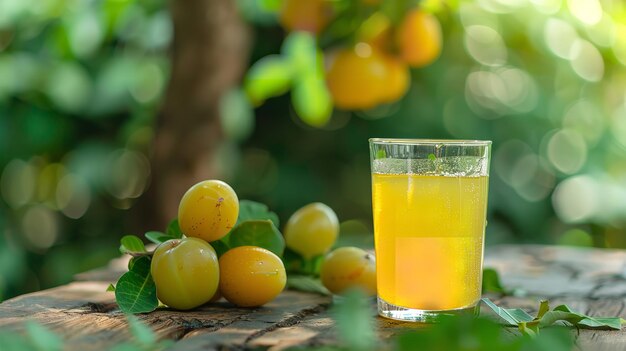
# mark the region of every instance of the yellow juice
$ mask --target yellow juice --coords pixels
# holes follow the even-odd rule
[[[381,174],[373,173],[372,177],[374,225],[376,253],[378,296],[389,303],[406,308],[425,310],[445,310],[458,309],[475,305],[481,297],[482,262],[488,185],[488,176],[448,176],[405,174]]]

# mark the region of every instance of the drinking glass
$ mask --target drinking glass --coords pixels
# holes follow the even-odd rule
[[[481,296],[482,271],[491,141],[468,140],[383,139],[374,138],[369,140],[372,178],[372,196],[377,274],[378,314],[384,317],[404,321],[433,322],[443,314],[477,313],[477,306]]]

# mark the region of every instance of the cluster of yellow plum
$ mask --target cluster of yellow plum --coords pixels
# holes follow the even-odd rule
[[[191,309],[222,297],[237,306],[246,307],[260,306],[274,299],[285,287],[287,280],[286,270],[281,258],[269,250],[254,246],[242,246],[229,249],[219,259],[210,242],[221,239],[236,225],[239,213],[239,200],[234,190],[227,183],[217,180],[207,180],[194,185],[185,193],[180,202],[178,216],[179,225],[185,237],[179,239],[171,239],[160,244],[154,252],[151,264],[151,273],[157,289],[157,295],[160,301],[170,307],[182,310]],[[326,254],[322,263],[320,272],[322,283],[332,293],[340,294],[352,287],[359,287],[372,296],[376,291],[375,261],[373,256],[361,249],[353,247],[341,247],[329,253],[337,238],[339,231],[339,223],[336,215],[330,207],[321,203],[312,203],[301,208],[292,215],[285,226],[284,234],[286,246],[307,260]]]
[[[374,256],[359,248],[353,247],[341,247],[329,252],[336,240],[339,233],[339,223],[336,215],[332,209],[323,203],[312,203],[301,208],[291,216],[285,228],[285,238],[287,247],[301,255],[306,259],[325,254],[320,271],[320,277],[323,284],[329,291],[335,294],[341,294],[351,288],[359,288],[369,295],[376,295],[376,272]]]
[[[158,246],[153,255],[151,266],[151,273],[157,288],[157,295],[160,301],[173,308],[185,310],[193,308],[222,296],[231,303],[244,307],[260,306],[272,300],[284,289],[286,282],[285,268],[280,258],[269,250],[253,246],[242,246],[231,249],[218,258],[216,252],[208,242],[217,240],[225,236],[236,223],[239,212],[239,200],[234,190],[227,184],[218,180],[207,180],[192,186],[183,196],[180,203],[178,217],[180,228],[186,237],[167,241]]]

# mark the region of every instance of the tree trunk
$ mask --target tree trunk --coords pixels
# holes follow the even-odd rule
[[[170,6],[174,25],[171,76],[155,131],[155,136],[151,159],[152,168],[150,188],[138,203],[140,230],[164,228],[168,220],[177,216],[177,209],[181,197],[190,186],[201,180],[220,177],[214,166],[214,154],[222,139],[219,117],[219,100],[224,93],[239,83],[247,65],[249,50],[249,32],[238,13],[235,0],[171,0]]]

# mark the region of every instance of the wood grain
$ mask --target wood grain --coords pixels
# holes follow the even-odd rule
[[[185,312],[163,309],[137,316],[153,329],[159,338],[176,340],[176,350],[246,349],[259,348],[273,350],[281,350],[296,346],[337,344],[337,336],[329,309],[331,298],[313,294],[290,291],[285,291],[274,301],[260,308],[242,309],[223,301]],[[626,319],[626,278],[624,274],[626,251],[593,249],[581,249],[533,245],[527,246],[506,245],[488,248],[484,266],[497,268],[506,287],[524,289],[525,296],[490,296],[496,303],[510,307],[519,307],[536,314],[539,299],[548,298],[553,305],[564,304],[593,316],[620,316]],[[0,328],[21,331],[25,320],[36,320],[63,336],[68,350],[107,349],[116,344],[131,339],[125,317],[119,310],[114,300],[114,293],[104,291],[109,284],[125,272],[127,261],[122,258],[113,261],[106,267],[78,275],[74,283],[10,299],[0,304]],[[579,350],[626,350],[626,331],[573,330]],[[372,308],[378,334],[383,340],[408,330],[427,329],[428,326],[397,322],[376,317]]]

